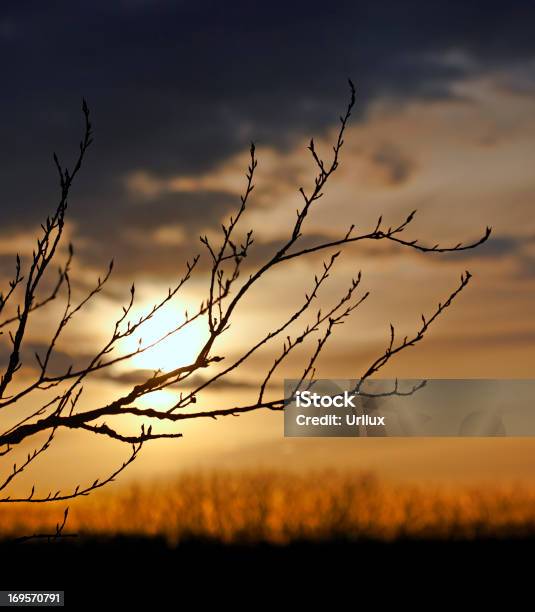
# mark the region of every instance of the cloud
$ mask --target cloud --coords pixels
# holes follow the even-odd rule
[[[141,369],[118,373],[115,373],[105,369],[99,375],[121,384],[130,385],[138,384],[154,375],[154,371]],[[258,389],[258,383],[245,378],[230,378],[224,377],[210,384],[211,390],[231,390]],[[195,375],[188,378],[183,382],[173,385],[173,389],[193,389],[202,385],[210,379],[207,376]]]
[[[513,257],[528,272],[532,261],[513,244],[515,237],[528,235],[535,230],[529,223],[533,182],[529,154],[535,128],[532,117],[532,98],[499,88],[499,77],[457,84],[461,98],[430,103],[419,101],[397,108],[377,102],[365,123],[352,124],[347,131],[340,167],[306,222],[306,245],[343,235],[352,222],[361,231],[373,228],[381,213],[386,226],[401,222],[412,209],[419,208],[414,227],[408,228],[406,237],[450,244],[475,239],[488,223],[495,228],[493,239],[479,251],[455,255],[456,260]],[[250,156],[246,147],[206,172],[165,174],[144,170],[128,170],[116,183],[110,194],[101,195],[105,210],[94,205],[93,196],[75,188],[69,213],[74,220],[71,235],[84,265],[101,270],[113,256],[116,262],[116,275],[129,278],[155,277],[165,279],[174,278],[185,260],[204,250],[197,237],[202,234],[219,237],[220,223],[237,209]],[[309,140],[305,137],[283,151],[268,145],[257,146],[258,165],[251,202],[240,229],[255,228],[255,243],[250,260],[253,265],[279,245],[300,204],[299,186],[311,187],[315,167],[306,149]],[[2,251],[5,255],[16,247],[23,230],[5,229]],[[382,257],[400,252],[381,243],[357,249],[369,259],[374,252]],[[334,129],[315,139],[318,151],[328,159]],[[205,256],[199,266],[205,269],[210,264]]]
[[[97,2],[87,5],[10,4],[2,20],[0,50],[11,62],[4,74],[0,108],[3,124],[0,162],[3,168],[0,259],[13,269],[12,252],[31,248],[29,228],[37,228],[58,201],[58,182],[50,155],[55,149],[65,164],[75,152],[81,128],[80,96],[90,101],[96,139],[70,198],[69,215],[83,281],[114,257],[119,284],[126,278],[164,282],[177,276],[186,259],[199,251],[198,234],[218,232],[220,223],[239,205],[250,140],[256,140],[259,162],[257,186],[243,227],[257,230],[250,261],[257,262],[279,244],[300,203],[297,187],[311,185],[313,168],[305,149],[312,135],[326,156],[347,97],[346,76],[355,78],[358,99],[339,170],[306,225],[304,244],[342,234],[352,222],[362,231],[373,226],[381,212],[387,225],[402,220],[411,209],[420,209],[409,236],[451,243],[474,237],[489,223],[497,237],[477,251],[439,259],[446,267],[469,260],[484,269],[502,308],[510,297],[505,277],[514,268],[522,278],[532,278],[534,267],[532,209],[533,203],[532,153],[535,130],[533,115],[534,7],[529,3],[417,1],[409,5],[391,0],[369,3],[343,2],[245,3],[240,0],[232,3],[121,3]],[[350,266],[423,278],[421,259],[393,258],[401,251],[378,244],[350,250]],[[312,261],[292,273],[301,277],[318,262]],[[268,283],[269,308],[280,296]],[[518,321],[530,309],[517,307]]]
[[[63,374],[71,367],[75,371],[86,366],[94,358],[94,353],[78,352],[71,347],[64,346],[63,348],[55,347],[51,355],[47,370],[48,376],[57,376]],[[42,362],[49,348],[49,343],[42,342],[29,338],[27,342],[23,343],[20,357],[23,368],[23,377],[36,376],[41,369],[35,356],[37,354]],[[0,363],[7,363],[11,352],[11,346],[4,339],[0,344]]]
[[[383,0],[372,5],[344,2],[332,7],[316,2],[256,5],[239,1],[224,6],[202,1],[194,4],[169,2],[126,4],[104,2],[59,7],[33,3],[6,7],[3,22],[13,35],[1,38],[1,52],[11,58],[10,69],[3,74],[4,95],[0,103],[4,134],[0,155],[4,175],[1,220],[4,227],[39,222],[55,197],[56,176],[50,160],[53,148],[66,160],[75,147],[80,127],[79,100],[86,95],[94,114],[96,141],[77,193],[87,194],[87,206],[103,215],[117,196],[117,181],[133,169],[146,173],[144,188],[166,189],[169,177],[203,174],[244,149],[251,138],[280,152],[313,134],[322,134],[334,124],[347,96],[346,76],[355,78],[359,94],[355,120],[365,120],[373,103],[389,100],[398,105],[415,100],[439,100],[457,97],[451,83],[525,64],[535,53],[530,26],[534,8],[526,2],[507,6],[496,2],[452,6],[451,2],[413,2],[410,11],[394,0]]]
[[[372,159],[377,165],[385,170],[386,176],[386,182],[391,185],[398,185],[402,184],[409,179],[413,172],[414,164],[408,156],[403,154],[400,150],[391,144],[387,143],[377,149]]]

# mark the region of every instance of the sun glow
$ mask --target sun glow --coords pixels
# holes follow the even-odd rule
[[[130,366],[140,369],[169,371],[173,369],[193,362],[201,348],[205,339],[205,322],[202,318],[187,325],[179,331],[158,342],[170,332],[174,330],[184,322],[184,306],[179,307],[167,307],[156,313],[153,318],[143,324],[139,332],[128,338],[125,344],[125,351],[134,352],[139,346],[146,347],[156,343],[156,345],[134,356],[130,362]],[[150,311],[150,306],[139,313]],[[141,345],[137,344],[141,338]],[[194,308],[189,311],[194,313]]]

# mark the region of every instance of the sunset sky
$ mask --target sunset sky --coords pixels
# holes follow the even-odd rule
[[[96,139],[70,199],[68,237],[75,245],[77,290],[91,285],[113,257],[116,267],[108,289],[67,334],[57,362],[87,357],[103,340],[128,297],[129,284],[136,282],[141,313],[181,276],[186,259],[202,252],[200,269],[177,299],[147,330],[144,340],[149,341],[206,297],[207,258],[198,234],[217,235],[221,223],[239,206],[251,139],[256,143],[259,164],[255,189],[243,228],[256,231],[251,266],[259,263],[288,232],[301,200],[297,188],[313,185],[314,165],[306,148],[312,136],[327,158],[349,95],[348,76],[356,83],[357,107],[345,136],[340,166],[303,228],[315,240],[342,236],[353,222],[361,231],[371,230],[382,213],[385,226],[401,223],[413,208],[419,211],[406,237],[450,245],[477,239],[492,225],[492,239],[476,250],[446,255],[414,253],[392,244],[364,243],[347,248],[319,301],[326,305],[344,293],[350,278],[362,269],[364,290],[372,293],[326,348],[317,373],[329,378],[357,377],[386,346],[391,321],[403,336],[418,328],[421,312],[428,313],[454,289],[466,268],[474,275],[472,283],[419,344],[383,370],[384,377],[491,378],[534,378],[535,355],[535,172],[535,44],[533,36],[535,9],[529,2],[342,2],[228,3],[127,0],[76,5],[62,2],[4,2],[0,11],[0,60],[2,68],[0,254],[1,276],[7,283],[17,251],[28,260],[41,222],[57,203],[57,185],[52,150],[66,163],[75,155],[81,129],[80,100],[86,97],[92,113]],[[282,415],[256,415],[188,426],[186,439],[156,444],[133,474],[166,474],[185,465],[248,463],[316,465],[322,461],[373,467],[389,475],[428,477],[434,468],[440,477],[487,476],[495,469],[506,479],[531,477],[535,446],[530,440],[508,441],[282,440]],[[217,351],[230,358],[286,316],[301,301],[324,257],[297,260],[266,277],[239,312]],[[146,370],[171,368],[192,357],[204,338],[202,326],[98,379],[85,395],[86,408],[123,390]],[[281,342],[247,363],[228,386],[203,399],[204,405],[223,404],[251,393],[281,346]],[[27,354],[45,345],[57,308],[53,306],[37,316]],[[76,463],[67,433],[46,473],[57,475],[60,461],[68,480]],[[119,449],[95,457],[93,443],[86,436],[87,444],[77,449],[82,462],[98,469]],[[294,378],[303,366],[296,357],[282,373]],[[0,355],[7,355],[7,343],[1,336]],[[172,392],[157,401],[163,406],[174,397]]]

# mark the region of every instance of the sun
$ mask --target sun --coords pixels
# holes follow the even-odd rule
[[[181,330],[172,334],[154,346],[134,356],[130,362],[135,368],[140,369],[168,371],[192,363],[202,347],[205,336],[205,322],[202,318],[187,325]],[[141,341],[141,348],[146,347],[156,342],[184,322],[184,304],[179,307],[167,306],[156,313],[152,318],[142,325],[138,332],[125,341],[125,351],[134,352],[138,347],[139,338]],[[140,309],[139,315],[150,310],[150,306],[144,309]],[[192,308],[189,312],[195,312]],[[136,320],[134,315],[132,320]]]

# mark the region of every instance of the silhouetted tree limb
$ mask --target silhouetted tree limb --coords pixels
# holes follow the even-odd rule
[[[69,508],[66,508],[61,523],[57,523],[54,533],[35,533],[31,535],[19,537],[9,541],[8,544],[18,544],[33,540],[39,540],[46,539],[49,543],[60,538],[73,538],[77,537],[77,534],[67,533],[64,532],[68,517],[69,512]]]
[[[355,89],[350,81],[350,100],[343,115],[329,162],[320,157],[312,139],[308,148],[317,172],[311,189],[299,188],[302,203],[280,247],[252,270],[241,283],[241,275],[253,244],[253,228],[238,235],[254,190],[255,172],[258,164],[254,144],[250,147],[250,162],[247,169],[245,187],[237,212],[222,227],[219,245],[204,235],[200,239],[210,261],[207,296],[194,313],[184,312],[184,320],[148,344],[139,343],[135,349],[110,356],[123,340],[139,332],[167,304],[173,300],[198,269],[199,254],[193,257],[174,286],[146,312],[132,319],[136,296],[135,284],[131,286],[130,293],[108,339],[83,366],[71,366],[59,374],[50,372],[50,365],[60,338],[77,314],[102,292],[113,271],[113,264],[78,303],[73,298],[70,277],[73,248],[69,245],[66,263],[60,268],[58,279],[46,297],[38,299],[45,274],[58,253],[65,226],[65,217],[71,188],[92,141],[92,127],[86,102],[82,106],[85,128],[78,155],[71,170],[64,168],[54,154],[54,161],[59,175],[60,197],[56,209],[43,225],[30,263],[25,270],[18,255],[14,275],[4,296],[0,296],[0,312],[11,305],[22,288],[22,295],[14,313],[0,322],[0,332],[8,329],[11,346],[9,357],[0,380],[0,411],[15,409],[24,399],[40,397],[39,393],[54,390],[55,396],[44,401],[29,415],[22,417],[0,434],[0,456],[8,455],[14,448],[40,434],[46,438],[21,462],[13,464],[0,483],[0,491],[7,489],[19,475],[50,448],[59,429],[81,430],[97,437],[102,436],[129,446],[130,452],[126,459],[106,476],[88,484],[79,484],[73,490],[35,495],[35,485],[26,497],[0,497],[0,502],[22,502],[41,503],[66,500],[87,495],[111,482],[136,459],[145,443],[156,439],[182,437],[180,432],[159,433],[144,425],[133,435],[122,432],[118,426],[110,427],[104,418],[127,416],[158,422],[175,423],[186,420],[244,414],[262,409],[283,411],[286,398],[266,399],[268,387],[276,372],[297,347],[306,346],[310,337],[317,337],[304,361],[299,383],[314,378],[316,361],[338,325],[343,324],[368,296],[368,292],[361,293],[361,271],[327,310],[308,316],[320,292],[334,271],[341,250],[347,245],[368,240],[385,240],[406,248],[425,253],[443,253],[473,249],[487,240],[491,231],[488,227],[482,237],[470,243],[452,246],[428,245],[421,241],[403,237],[414,217],[414,210],[397,226],[385,228],[381,216],[372,231],[356,234],[354,224],[341,238],[303,247],[304,226],[312,207],[317,205],[329,180],[338,168],[347,125],[355,103]],[[269,271],[292,260],[325,250],[331,252],[313,281],[301,305],[225,367],[215,368],[224,358],[216,352],[216,343],[231,325],[237,308]],[[158,371],[138,382],[127,392],[100,406],[79,409],[85,381],[92,376],[119,363],[126,363],[200,319],[206,322],[206,341],[191,363],[165,371]],[[256,352],[280,338],[285,338],[271,365],[259,378],[257,401],[211,410],[194,409],[200,394],[237,370]],[[58,298],[64,291],[65,305],[44,354],[35,353],[37,372],[33,380],[9,394],[14,380],[22,365],[21,356],[27,337],[27,325],[32,314]],[[422,314],[422,324],[413,336],[398,341],[392,324],[387,348],[361,373],[357,388],[383,368],[392,358],[421,341],[433,323],[452,303],[470,281],[470,272],[465,272],[460,282],[426,319]],[[178,394],[177,401],[166,411],[137,405],[145,395],[189,382],[189,390]],[[393,389],[382,394],[407,394],[424,385],[425,381],[408,391],[400,391],[396,381]],[[286,330],[297,322],[302,322],[301,332],[292,337]],[[193,376],[207,370],[208,376],[199,383]]]

